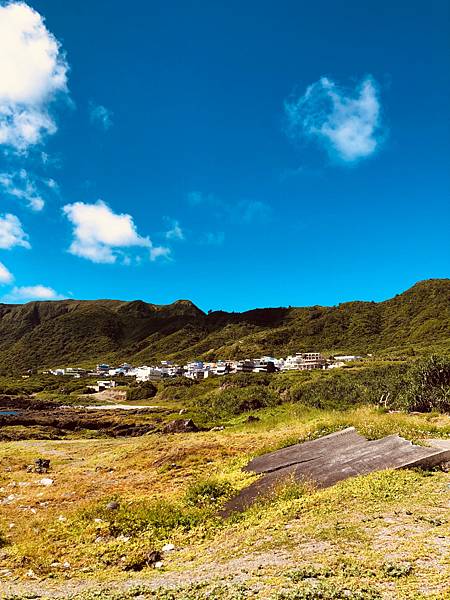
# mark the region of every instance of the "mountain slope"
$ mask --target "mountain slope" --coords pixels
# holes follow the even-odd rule
[[[265,354],[281,355],[311,349],[354,353],[423,350],[435,348],[450,349],[450,279],[436,279],[420,282],[402,294],[384,302],[349,302],[334,307],[282,308],[257,309],[241,313],[214,312],[207,315],[189,301],[181,300],[169,305],[154,305],[138,301],[126,302],[113,300],[33,302],[23,305],[0,304],[0,369],[4,372],[23,370],[27,368],[96,362],[100,360],[126,360],[142,363],[167,358],[181,360],[199,358],[235,358]]]

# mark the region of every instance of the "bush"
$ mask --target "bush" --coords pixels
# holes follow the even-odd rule
[[[193,380],[183,376],[168,378],[164,378],[162,381],[162,385],[164,389],[177,387],[188,388],[194,386],[197,382]]]
[[[135,387],[130,387],[127,391],[126,397],[127,401],[134,401],[134,402],[147,399],[152,398],[156,395],[157,389],[155,385],[149,381],[142,383]]]
[[[404,363],[395,364],[388,363],[369,367],[359,368],[336,369],[331,371],[316,372],[308,379],[295,383],[284,394],[285,398],[295,402],[300,402],[305,405],[319,408],[344,409],[355,405],[370,404],[391,404],[398,396],[404,387],[404,380],[407,367]]]
[[[270,374],[262,373],[237,373],[232,375],[228,375],[225,379],[225,381],[219,386],[223,389],[230,388],[244,388],[252,385],[267,386],[271,383],[272,376]]]
[[[155,538],[163,539],[175,529],[180,528],[188,531],[204,520],[204,513],[192,507],[187,509],[167,501],[145,501],[121,504],[117,510],[108,510],[106,502],[94,506],[82,512],[80,516],[80,523],[83,528],[99,519],[107,525],[109,535],[116,537],[120,535],[136,536],[144,532],[148,532]]]
[[[407,373],[405,390],[400,399],[400,404],[409,411],[429,412],[436,410],[443,412],[450,412],[450,359],[447,357],[434,355],[430,357],[419,361],[412,366]]]
[[[186,505],[203,507],[220,503],[223,500],[230,498],[234,492],[232,485],[228,482],[215,479],[206,479],[192,484],[188,489],[185,496]]]
[[[198,408],[215,417],[229,417],[238,415],[244,412],[277,405],[281,403],[281,398],[266,386],[250,385],[242,388],[228,388],[216,390],[207,395],[202,397],[197,400]]]

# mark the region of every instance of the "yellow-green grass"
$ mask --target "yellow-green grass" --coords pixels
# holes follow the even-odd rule
[[[154,597],[156,587],[175,587],[178,598],[245,598],[258,589],[258,598],[314,598],[307,589],[315,586],[325,598],[340,598],[349,589],[354,598],[444,598],[450,582],[448,558],[450,478],[446,472],[386,471],[348,480],[326,490],[289,483],[245,513],[224,521],[216,515],[218,504],[209,498],[193,507],[192,495],[185,495],[200,481],[212,481],[212,489],[225,482],[237,491],[255,478],[240,469],[255,454],[352,425],[371,439],[395,432],[415,440],[450,435],[450,416],[390,414],[366,407],[345,411],[325,411],[288,405],[259,412],[260,422],[245,424],[242,415],[222,431],[167,435],[150,435],[137,438],[52,441],[21,441],[0,444],[0,502],[12,495],[12,499],[0,504],[0,576],[6,593],[26,594],[31,589],[62,596],[70,589],[84,599],[90,586],[98,585],[115,592],[105,592],[98,598],[124,598],[123,586],[133,582],[144,585],[142,598]],[[125,571],[150,550],[160,550],[167,541],[177,548],[163,557],[162,570],[148,566],[138,573]],[[28,473],[24,467],[38,457],[51,458],[52,471],[47,475]],[[105,509],[106,504],[115,497],[121,506],[116,512]],[[55,480],[49,487],[38,484],[44,476]],[[361,595],[367,587],[379,596]]]

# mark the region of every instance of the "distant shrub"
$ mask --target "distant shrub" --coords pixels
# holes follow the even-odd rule
[[[264,373],[235,373],[237,374],[229,375],[225,378],[220,387],[223,389],[228,388],[242,388],[254,385],[264,386],[268,386],[271,382],[271,375]]]
[[[162,385],[164,389],[167,388],[174,388],[178,387],[187,388],[194,386],[197,382],[193,380],[183,376],[178,377],[164,378],[162,381]]]
[[[228,388],[216,390],[207,395],[202,397],[197,400],[198,406],[210,414],[217,417],[228,417],[238,415],[244,412],[277,405],[281,403],[281,398],[266,386],[250,385],[250,386],[239,388]]]
[[[135,387],[130,387],[127,391],[126,397],[127,401],[134,401],[134,402],[147,399],[152,398],[157,394],[157,388],[152,382],[148,381],[142,383]]]

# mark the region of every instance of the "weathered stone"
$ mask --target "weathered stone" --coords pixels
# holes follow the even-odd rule
[[[48,459],[39,458],[35,460],[34,465],[34,471],[37,473],[43,474],[47,473],[50,467],[50,460]]]
[[[47,487],[53,485],[54,481],[53,479],[47,478],[43,478],[37,482],[39,483],[39,484]]]
[[[199,429],[191,419],[175,419],[166,425],[163,429],[163,433],[174,433],[193,432],[197,432]]]
[[[142,556],[136,557],[129,559],[125,558],[124,562],[125,562],[124,570],[129,571],[140,571],[147,566],[151,566],[155,567],[161,561],[162,557],[161,553],[158,551],[151,551]]]

